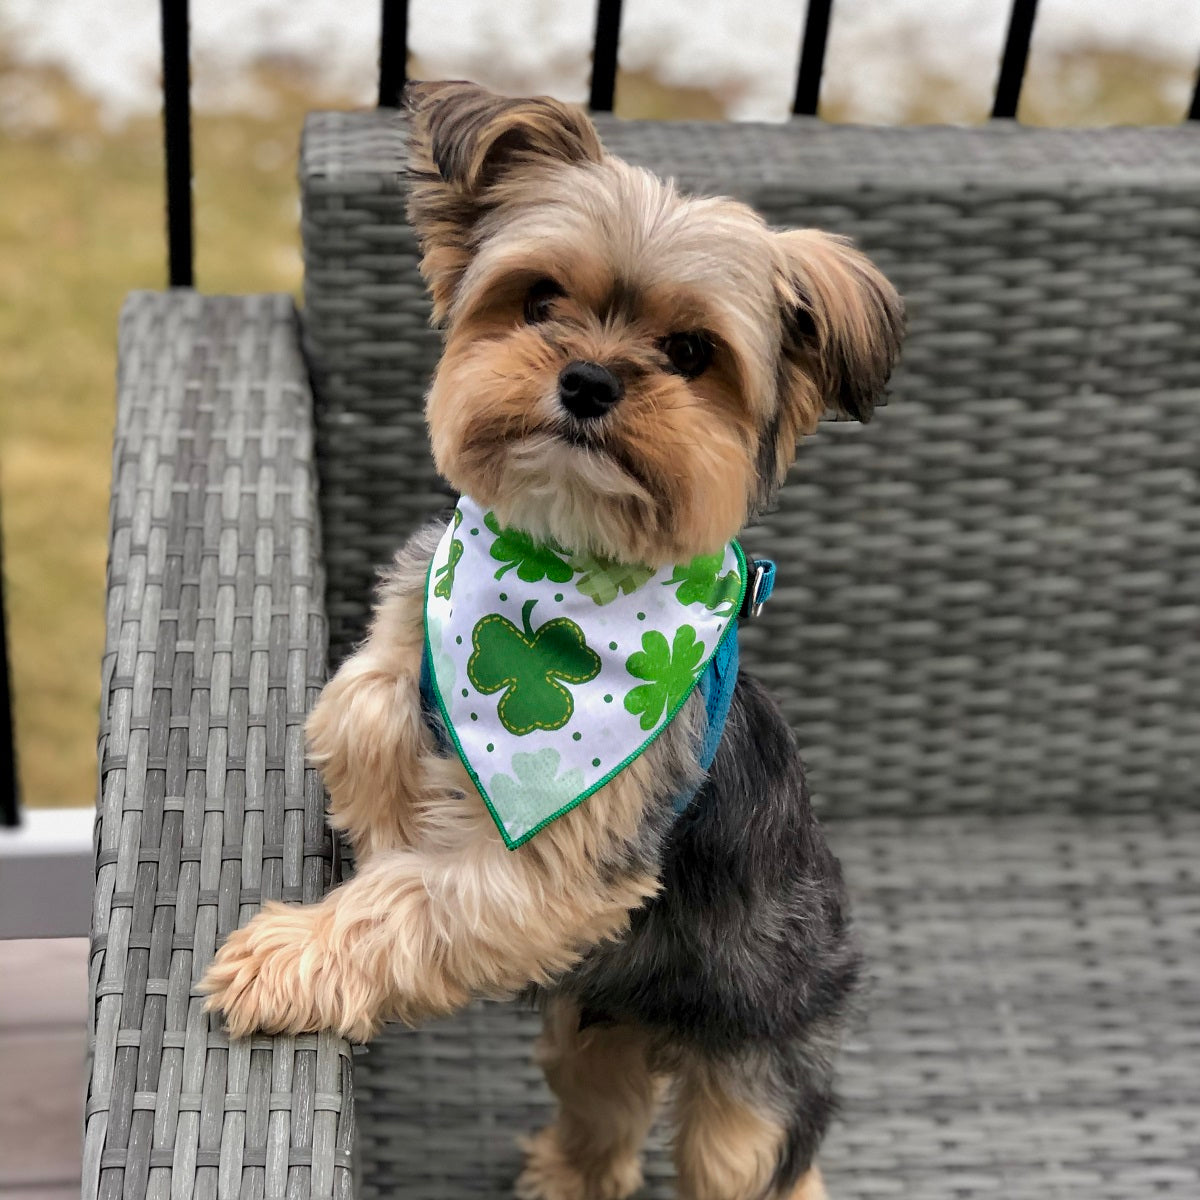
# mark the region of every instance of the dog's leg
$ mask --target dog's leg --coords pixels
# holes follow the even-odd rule
[[[693,1058],[683,1060],[678,1075],[678,1128],[675,1149],[679,1194],[682,1200],[828,1200],[820,1172],[810,1161],[819,1136],[782,1116],[795,1098],[771,1095],[770,1071],[743,1071]]]
[[[414,801],[419,789],[418,757],[431,746],[421,713],[419,682],[424,643],[423,606],[425,572],[438,532],[436,528],[418,534],[398,555],[394,566],[383,582],[368,639],[361,648],[343,664],[323,690],[306,724],[309,760],[319,768],[330,797],[330,825],[348,835],[359,863],[374,853],[410,845],[416,840]]]
[[[255,1029],[293,1033],[327,1027],[359,1040],[370,1036],[382,1021],[393,1018],[412,1022],[458,1009],[472,996],[512,995],[531,982],[545,983],[577,962],[586,949],[625,930],[629,914],[658,889],[658,878],[645,867],[632,866],[625,852],[639,827],[655,756],[646,754],[583,805],[559,819],[518,852],[509,852],[457,759],[421,756],[422,784],[424,799],[419,850],[376,851],[352,879],[312,906],[271,905],[227,939],[201,984],[210,1008],[225,1011],[230,1032],[238,1037]]]
[[[640,1150],[654,1118],[662,1084],[649,1070],[646,1034],[630,1026],[593,1026],[580,1032],[578,1006],[557,997],[550,1001],[536,1056],[559,1103],[557,1120],[525,1143],[527,1164],[515,1187],[519,1200],[624,1200],[641,1186]]]

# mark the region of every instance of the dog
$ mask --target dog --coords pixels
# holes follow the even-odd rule
[[[545,1014],[537,1055],[560,1106],[555,1122],[529,1140],[516,1194],[526,1200],[621,1200],[641,1185],[640,1148],[662,1098],[671,1094],[679,1193],[690,1200],[817,1199],[826,1195],[814,1157],[831,1115],[833,1062],[861,969],[839,868],[813,816],[796,742],[773,700],[753,678],[739,673],[711,765],[699,755],[708,716],[698,687],[633,760],[514,849],[473,772],[447,738],[448,704],[428,705],[426,603],[451,562],[462,516],[415,533],[382,578],[368,637],[326,686],[307,723],[308,750],[330,793],[330,823],[353,844],[358,872],[313,906],[270,905],[227,939],[200,985],[233,1036],[330,1028],[366,1040],[388,1019],[413,1023],[453,1012],[477,997],[534,996]],[[445,349],[427,396],[427,422],[438,472],[495,523],[496,534],[600,563],[635,564],[642,579],[727,550],[741,527],[769,506],[798,449],[827,411],[866,422],[885,386],[903,337],[903,304],[890,283],[848,240],[814,230],[775,231],[740,201],[684,196],[672,185],[607,153],[584,112],[549,98],[510,99],[463,82],[412,85],[409,213]],[[563,668],[537,694],[570,699],[582,674]],[[536,640],[525,601],[525,628],[492,614],[513,646]],[[497,542],[478,577],[490,584]]]

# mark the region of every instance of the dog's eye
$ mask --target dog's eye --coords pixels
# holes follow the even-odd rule
[[[709,337],[701,332],[672,333],[660,341],[660,348],[670,361],[675,371],[687,378],[694,378],[704,372],[711,363],[713,356],[713,344]]]
[[[564,291],[553,279],[543,278],[535,282],[528,291],[524,303],[524,316],[527,323],[534,324],[547,320],[551,314],[551,307],[554,300],[565,295]]]

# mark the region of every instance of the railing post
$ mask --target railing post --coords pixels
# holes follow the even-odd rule
[[[1011,119],[1016,117],[1025,74],[1038,0],[1014,0],[998,78],[992,114],[992,118]]]
[[[614,106],[615,82],[617,69],[622,0],[598,0],[589,103],[590,110],[598,112],[611,112]]]
[[[18,801],[15,740],[11,700],[11,696],[3,570],[3,548],[0,542],[0,826],[17,826],[20,822]]]
[[[818,109],[820,88],[833,0],[809,0],[792,111],[794,115],[816,116]]]
[[[190,108],[189,23],[188,0],[160,0],[162,56],[164,135],[168,248],[168,278],[171,287],[192,287],[194,283],[193,213],[192,204],[192,152]]]
[[[379,70],[378,106],[382,108],[396,108],[400,105],[407,77],[408,0],[382,0]]]

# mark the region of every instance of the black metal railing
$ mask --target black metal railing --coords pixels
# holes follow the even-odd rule
[[[164,148],[167,208],[168,276],[170,287],[192,287],[194,280],[193,210],[192,197],[192,149],[190,103],[190,58],[188,0],[160,0],[161,27]]]
[[[188,0],[161,0],[163,80],[169,274],[170,286],[193,286],[193,259],[188,36]],[[991,116],[996,119],[1016,119],[1037,11],[1037,0],[1013,0],[998,74]],[[833,0],[808,0],[792,107],[794,115],[817,116],[827,42],[834,6]],[[385,108],[400,106],[407,75],[409,0],[381,0],[378,105]],[[597,0],[589,107],[596,112],[611,112],[615,101],[622,0]],[[1186,116],[1200,122],[1200,77]]]
[[[19,822],[14,731],[12,713],[3,573],[0,569],[0,826],[15,826]],[[2,545],[0,545],[0,564],[3,563]]]
[[[992,111],[992,119],[1015,119],[1017,113],[1021,91],[1025,76],[1038,0],[1014,0],[999,72]]]
[[[832,0],[809,0],[802,42],[792,111],[794,115],[817,116],[820,87],[823,71],[828,33],[832,12]]]
[[[408,0],[382,0],[379,71],[378,106],[382,108],[399,108],[407,75]]]

